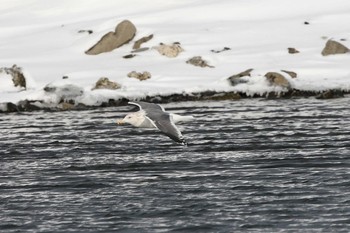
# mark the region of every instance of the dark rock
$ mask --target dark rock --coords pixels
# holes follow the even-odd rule
[[[326,44],[324,49],[322,50],[321,54],[324,56],[339,54],[349,53],[348,52],[350,51],[347,47],[340,43],[336,41],[330,40],[328,40]]]
[[[266,93],[265,98],[268,99],[276,99],[281,98],[281,95],[279,93],[273,92],[268,92],[270,93]]]
[[[93,30],[79,30],[78,33],[85,33],[92,34],[93,32]]]
[[[124,59],[128,59],[132,58],[136,56],[135,54],[130,54],[123,56]]]
[[[211,50],[211,52],[215,53],[219,53],[230,50],[232,49],[228,47],[224,47],[223,49],[219,50]]]
[[[290,95],[293,97],[310,97],[315,96],[315,92],[313,91],[308,91],[293,89],[294,90],[290,90]]]
[[[125,20],[120,23],[116,26],[115,32],[110,32],[106,34],[93,46],[84,53],[91,55],[95,55],[106,52],[109,52],[127,43],[134,38],[136,31],[136,27],[130,21],[126,20]]]
[[[16,104],[12,103],[13,102],[9,102],[5,104],[7,105],[6,106],[7,112],[18,112],[19,110]]]
[[[84,110],[92,108],[82,103],[76,103],[74,106],[74,110]]]
[[[306,21],[304,23],[305,25],[309,25],[310,23]]]
[[[291,54],[300,53],[297,49],[293,48],[288,48],[288,53]]]
[[[23,100],[24,101],[19,101],[17,105],[18,109],[18,110],[23,111],[36,111],[42,109],[36,105],[41,103],[39,101],[35,101]]]
[[[208,61],[203,60],[201,56],[197,56],[193,57],[190,59],[186,61],[186,63],[191,64],[195,66],[204,67],[208,67],[213,68],[215,67],[210,65],[206,62]]]
[[[130,52],[135,53],[143,52],[149,50],[149,48],[147,47],[145,47],[143,48],[136,49]]]
[[[75,99],[71,98],[66,98],[62,97],[59,102],[58,101],[59,106],[63,103],[68,103],[72,105],[75,105]]]
[[[146,43],[147,42],[153,38],[153,34],[150,35],[145,37],[143,37],[135,42],[133,46],[133,49],[138,49],[140,48],[142,43]]]
[[[42,89],[46,92],[55,92],[56,90],[56,88],[57,87],[48,85],[46,86]]]
[[[340,90],[328,90],[326,91],[325,91],[316,96],[317,99],[325,99],[340,98],[344,97],[344,93]]]
[[[241,99],[241,95],[238,93],[229,92],[227,93],[219,93],[209,97],[208,99],[211,100],[215,100],[219,101],[226,100],[237,100]]]
[[[122,99],[109,99],[108,102],[104,102],[100,104],[102,105],[99,106],[104,107],[119,106],[126,106],[129,101],[129,100],[124,98]]]

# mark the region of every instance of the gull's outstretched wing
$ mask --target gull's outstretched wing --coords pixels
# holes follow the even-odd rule
[[[175,141],[183,144],[187,144],[179,129],[175,125],[171,115],[169,113],[165,112],[163,107],[157,104],[142,102],[129,102],[129,104],[135,105],[137,106],[146,113],[145,117],[146,117],[162,132],[170,138]]]
[[[156,112],[155,114],[151,114],[148,116],[155,124],[157,128],[170,138],[175,141],[184,144],[186,144],[186,142],[180,131],[176,126],[173,121],[171,115],[163,112],[163,114],[159,115]]]
[[[163,111],[163,112],[165,111],[163,107],[162,106],[157,104],[144,102],[139,101],[136,101],[132,102],[128,102],[128,104],[134,105],[139,107],[141,111],[142,110],[143,110],[147,113],[153,111]]]

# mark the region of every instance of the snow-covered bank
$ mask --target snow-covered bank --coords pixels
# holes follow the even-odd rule
[[[164,96],[208,92],[237,92],[249,96],[271,92],[288,92],[284,87],[272,85],[263,76],[268,72],[286,70],[297,73],[297,78],[286,77],[294,89],[303,91],[350,90],[350,53],[327,56],[323,56],[321,52],[329,39],[341,42],[345,46],[350,47],[350,13],[350,2],[346,0],[325,1],[307,0],[250,0],[158,1],[146,2],[141,0],[121,1],[108,0],[72,1],[64,0],[58,1],[32,0],[28,1],[12,0],[4,0],[0,7],[0,67],[10,67],[14,64],[21,66],[26,77],[27,88],[14,87],[8,74],[0,73],[0,103],[15,102],[26,100],[55,105],[60,103],[62,95],[68,95],[66,86],[73,87],[74,104],[99,105],[110,100],[144,98],[151,96]],[[84,53],[109,31],[113,31],[117,24],[126,19],[130,20],[136,27],[136,34],[132,41],[110,52],[97,55],[88,55]],[[154,48],[137,54],[128,60],[122,57],[131,53],[135,41],[150,34],[154,35],[152,39],[141,46],[151,48],[162,43],[169,44],[179,41],[184,51],[174,58],[162,56]],[[98,89],[92,90],[97,80],[104,76],[121,85],[120,89],[112,90]],[[233,86],[226,79],[249,68],[253,69],[246,81]],[[200,56],[213,67],[198,67],[186,63],[191,57]],[[126,76],[131,71],[141,72],[146,71],[152,74],[152,78],[142,81]],[[295,48],[300,53],[289,54],[287,48]],[[57,91],[44,91],[47,86],[55,87]]]

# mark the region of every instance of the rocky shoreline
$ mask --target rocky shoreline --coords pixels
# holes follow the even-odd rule
[[[168,90],[168,94],[160,95],[145,95],[150,92],[144,92],[136,97],[129,97],[133,95],[127,95],[130,100],[141,100],[156,103],[163,103],[181,101],[202,101],[211,100],[215,101],[228,100],[237,100],[247,98],[281,99],[296,98],[304,98],[311,97],[322,99],[340,98],[350,93],[349,89],[331,89],[319,91],[312,90],[301,90],[297,88],[309,88],[298,85],[294,85],[294,79],[298,79],[298,74],[291,70],[278,69],[277,72],[272,70],[256,71],[253,66],[243,71],[224,78],[228,86],[234,87],[234,91],[204,91],[210,87],[206,87],[199,89],[203,91],[191,93],[187,93],[170,94],[174,90]],[[100,77],[95,84],[95,85],[88,89],[83,85],[79,85],[69,81],[72,79],[66,75],[56,82],[49,82],[44,88],[40,90],[46,98],[34,97],[21,97],[26,99],[16,102],[4,102],[0,103],[0,113],[35,111],[41,110],[48,111],[83,110],[101,107],[119,106],[126,105],[129,100],[124,95],[128,87],[115,81],[111,80],[107,77]],[[99,41],[84,52],[89,56],[110,52],[132,41],[136,35],[137,30],[135,25],[130,20],[125,20],[116,25],[114,30],[103,35]],[[122,57],[128,59],[138,56],[142,56],[141,52],[153,49],[157,51],[160,55],[170,58],[175,58],[181,53],[185,51],[180,42],[174,42],[171,44],[160,43],[159,45],[151,47],[142,47],[142,44],[147,42],[155,36],[151,34],[135,41],[131,53]],[[26,76],[23,68],[15,64],[11,67],[4,67],[0,68],[1,79],[9,81],[12,78],[13,86],[18,92],[23,91],[30,90]],[[328,39],[321,53],[322,57],[333,55],[350,53],[350,49],[339,42],[332,39]],[[187,59],[182,58],[185,63],[201,68],[216,68],[209,62],[198,55]],[[128,78],[137,79],[143,83],[150,79],[153,75],[148,71],[139,72],[135,71],[130,71],[127,75]],[[109,94],[100,100],[94,102],[82,101],[82,98],[89,96],[90,93],[93,99],[95,90],[102,91],[107,90]],[[223,49],[215,50],[210,51],[216,54],[232,50],[228,47],[223,47]],[[291,54],[301,53],[297,48],[288,47],[288,53]],[[244,90],[248,86],[254,86],[255,92],[245,93]],[[94,32],[91,30],[80,30],[79,33],[87,32],[89,34]],[[264,86],[259,93],[259,85]],[[228,90],[226,89],[215,89],[218,90]],[[109,95],[112,91],[114,95]]]
[[[241,99],[253,98],[268,99],[281,99],[304,98],[329,99],[345,97],[350,91],[345,91],[337,89],[333,89],[322,91],[310,91],[293,89],[288,91],[279,93],[273,92],[266,93],[262,95],[256,94],[252,95],[247,95],[246,93],[232,92],[221,92],[209,91],[187,94],[178,94],[164,95],[148,96],[144,98],[135,99],[154,103],[163,103],[189,101],[217,101],[230,100],[237,101]],[[111,99],[98,105],[86,105],[81,103],[75,104],[73,100],[65,102],[63,101],[55,106],[44,105],[41,101],[33,100],[25,100],[21,101],[16,104],[11,102],[1,103],[3,105],[2,110],[0,108],[0,113],[26,112],[39,111],[57,111],[80,110],[86,110],[104,107],[110,107],[123,106],[127,105],[127,102],[134,99],[129,99],[124,98],[120,99]]]

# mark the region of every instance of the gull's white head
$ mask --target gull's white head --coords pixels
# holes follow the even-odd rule
[[[136,127],[138,127],[142,124],[145,119],[144,117],[144,113],[140,111],[138,112],[130,113],[125,116],[122,120],[118,120],[117,123],[119,124],[128,123]]]

